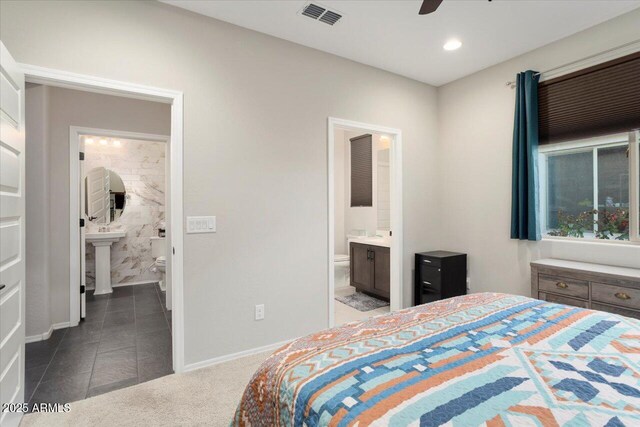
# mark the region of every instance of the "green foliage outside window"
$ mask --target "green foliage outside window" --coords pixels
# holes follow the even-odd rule
[[[600,239],[629,240],[629,209],[616,208],[614,209],[587,210],[576,215],[569,214],[561,210],[558,213],[558,227],[548,232],[548,236],[555,236],[584,238],[586,232],[591,233],[594,229],[595,238]]]

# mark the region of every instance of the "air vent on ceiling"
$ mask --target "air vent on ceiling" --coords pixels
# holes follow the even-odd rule
[[[302,9],[301,14],[324,23],[332,26],[338,22],[343,16],[338,12],[329,10],[326,8],[313,3],[309,3]]]
[[[340,14],[327,10],[320,18],[319,20],[330,25],[333,25],[341,19],[343,17]]]
[[[302,14],[306,16],[310,17],[314,19],[318,19],[326,10],[326,9],[316,5],[312,3],[310,3],[303,8]]]

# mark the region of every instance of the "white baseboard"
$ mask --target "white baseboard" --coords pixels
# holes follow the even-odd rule
[[[127,286],[141,285],[146,284],[157,283],[160,281],[158,280],[145,280],[147,281],[128,282],[124,283],[112,284],[112,288]]]
[[[272,352],[296,339],[291,339],[283,341],[239,352],[213,358],[199,362],[193,363],[185,366],[183,372],[187,372],[207,367],[245,357],[269,351]]]
[[[50,338],[54,330],[70,327],[70,322],[62,322],[51,325],[48,331],[44,333],[25,337],[25,343],[29,343],[46,340]]]
[[[122,287],[127,286],[131,286],[148,284],[157,283],[160,281],[158,280],[145,280],[147,281],[126,282],[124,283],[112,284],[112,288]],[[86,287],[87,291],[94,290],[95,292],[95,287]],[[104,293],[107,294],[109,293]]]

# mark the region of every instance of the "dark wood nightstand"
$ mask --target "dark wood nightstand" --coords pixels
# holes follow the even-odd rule
[[[419,305],[443,299],[466,294],[467,258],[467,254],[445,251],[432,251],[415,254],[415,261],[414,305]]]

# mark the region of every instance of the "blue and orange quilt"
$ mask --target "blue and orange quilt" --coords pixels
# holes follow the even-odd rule
[[[612,314],[573,307],[517,296],[493,293],[482,293],[453,298],[326,330],[294,341],[279,349],[263,363],[247,387],[232,422],[235,426],[439,426],[541,426],[640,426],[640,321]]]

